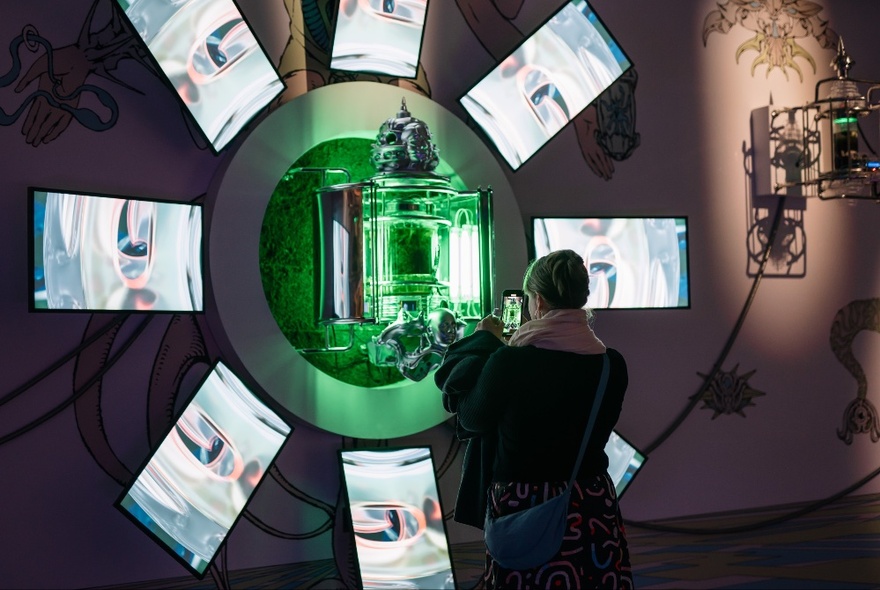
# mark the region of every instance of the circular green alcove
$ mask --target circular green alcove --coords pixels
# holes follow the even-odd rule
[[[284,336],[304,359],[321,371],[345,383],[363,387],[378,387],[406,381],[396,367],[381,367],[370,363],[366,350],[367,343],[384,329],[385,325],[334,326],[327,332],[318,322],[318,286],[320,263],[317,227],[317,189],[326,185],[365,181],[377,173],[370,160],[373,140],[365,138],[348,137],[328,140],[315,145],[294,162],[276,185],[265,211],[260,234],[259,255],[261,280],[270,311]],[[456,190],[466,190],[463,181],[442,161],[435,172],[448,176]],[[315,349],[346,347],[350,342],[352,346],[343,352],[319,352]],[[347,177],[340,169],[348,170]]]

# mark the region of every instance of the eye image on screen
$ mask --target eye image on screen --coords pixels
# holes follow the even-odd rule
[[[535,217],[533,221],[534,253],[537,258],[559,249],[571,249],[582,256],[590,273],[590,293],[587,306],[595,309],[608,308],[686,308],[690,306],[689,294],[687,217],[632,217],[564,218]]]
[[[201,312],[203,308],[202,246],[203,237],[202,209],[200,205],[155,201],[143,199],[56,191],[30,188],[30,205],[33,213],[31,251],[32,309],[108,311]]]
[[[222,150],[255,115],[284,90],[284,84],[233,0],[116,0],[164,74],[216,152]]]
[[[210,372],[163,441],[118,502],[117,507],[199,577],[203,575],[289,435],[292,429],[263,403],[222,363],[217,363]]]
[[[342,450],[340,454],[352,525],[362,588],[402,588],[453,589],[455,583],[430,447],[371,450]]]
[[[641,468],[647,459],[643,454],[615,431],[612,432],[604,450],[609,460],[608,473],[615,485],[617,496],[621,496],[627,488],[636,474]]]
[[[428,0],[341,0],[339,4],[330,64],[331,69],[382,74],[411,78],[416,77],[421,47]]]
[[[516,170],[625,72],[632,64],[589,5],[584,0],[575,0],[566,4],[553,16],[465,94],[459,101],[473,119],[483,130],[512,169]]]

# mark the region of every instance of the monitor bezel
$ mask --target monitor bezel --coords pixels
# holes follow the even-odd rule
[[[224,548],[232,533],[267,478],[269,466],[273,465],[290,440],[295,427],[276,410],[274,406],[257,393],[258,389],[254,387],[222,360],[215,360],[209,367],[182,404],[171,422],[164,430],[155,447],[151,449],[133,474],[112,506],[121,513],[141,531],[198,579],[203,579],[209,571]],[[269,462],[266,471],[254,487],[211,558],[205,563],[204,571],[200,572],[182,556],[178,554],[166,542],[122,505],[125,498],[156,454],[184,413],[219,365],[223,366],[244,384],[250,394],[277,416],[289,429],[289,431]]]
[[[339,10],[341,10],[341,5],[337,8],[336,17],[333,24],[333,32],[328,54],[328,67],[331,72],[341,72],[349,74],[353,74],[362,73],[372,75],[388,77],[396,79],[414,80],[418,78],[422,52],[424,47],[424,41],[425,31],[428,20],[428,11],[431,5],[431,0],[426,0],[425,13],[425,19],[421,26],[418,48],[416,55],[416,67],[414,73],[410,76],[404,76],[392,73],[364,69],[364,70],[345,69],[333,66],[334,50],[337,43],[337,31],[339,20]]]
[[[693,303],[690,254],[691,248],[691,229],[689,216],[684,214],[679,215],[671,214],[654,215],[648,214],[641,215],[631,214],[623,214],[618,215],[604,214],[560,215],[547,214],[543,215],[531,215],[529,223],[527,241],[529,260],[533,261],[538,257],[535,242],[535,223],[540,220],[594,220],[637,219],[671,219],[684,221],[686,239],[684,252],[686,273],[687,305],[654,307],[590,307],[594,311],[608,312],[619,311],[651,311],[655,312],[668,311],[691,310]]]
[[[28,186],[27,191],[28,225],[27,252],[27,265],[28,277],[27,286],[28,312],[40,314],[129,314],[137,315],[187,314],[201,315],[205,314],[205,310],[207,279],[205,275],[206,265],[206,232],[205,208],[199,197],[190,201],[182,201],[144,196],[134,196],[108,193],[90,190],[50,188],[39,186]],[[35,194],[39,193],[60,193],[99,198],[133,200],[155,203],[197,207],[201,210],[201,234],[199,258],[202,296],[201,309],[166,309],[154,310],[87,308],[82,309],[37,307],[35,296],[35,271],[36,267],[35,250],[36,229],[35,224]]]
[[[558,5],[547,17],[514,47],[479,76],[475,83],[469,84],[465,91],[458,96],[455,103],[462,109],[470,127],[474,128],[500,160],[514,173],[521,169],[555,139],[572,126],[577,118],[600,98],[610,88],[619,81],[624,74],[635,67],[632,57],[625,51],[617,38],[595,9],[591,0],[585,2],[592,13],[607,33],[608,37],[614,42],[617,48],[630,64],[621,71],[615,80],[568,120],[561,128],[548,138],[533,152],[523,159],[521,163],[517,166],[508,161],[487,131],[473,119],[470,113],[464,106],[462,101],[475,87],[481,83],[507,59],[517,51],[552,19],[569,4],[574,4],[576,0],[566,0]]]
[[[224,0],[231,3],[236,9],[244,22],[252,32],[258,47],[280,83],[278,92],[266,101],[254,115],[243,124],[226,143],[219,147],[209,138],[204,128],[175,88],[169,76],[135,27],[119,0],[111,0],[114,10],[118,10],[130,34],[134,37],[144,50],[145,56],[163,84],[172,94],[187,118],[188,127],[195,129],[200,138],[208,147],[213,155],[217,156],[224,152],[252,127],[255,121],[265,114],[267,108],[285,92],[286,85],[275,64],[241,7],[238,0]]]
[[[358,585],[363,588],[363,581],[361,572],[360,557],[357,547],[357,543],[352,520],[349,489],[344,467],[344,453],[365,451],[374,452],[390,452],[420,449],[427,449],[428,457],[431,462],[435,488],[437,492],[437,500],[443,517],[442,522],[454,587],[458,588],[458,582],[455,564],[445,514],[437,469],[432,445],[428,444],[419,445],[383,446],[372,446],[353,448],[341,448],[337,450],[337,459],[341,489],[341,496],[342,506],[345,514],[344,518],[346,523],[345,530],[351,541],[352,553]]]
[[[619,492],[616,490],[618,501],[630,487],[637,476],[643,471],[644,467],[648,460],[649,456],[640,449],[626,437],[620,433],[620,431],[615,428],[612,432],[616,435],[628,445],[635,450],[636,454],[641,458],[641,462],[638,468],[633,472],[632,476]]]

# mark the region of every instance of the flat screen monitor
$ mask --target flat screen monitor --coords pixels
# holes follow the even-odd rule
[[[202,250],[203,246],[203,211],[201,205],[118,196],[30,187],[29,206],[31,210],[30,271],[30,307],[31,311],[54,310],[66,311],[203,312]]]
[[[284,84],[276,69],[233,0],[116,0],[135,31],[142,39],[155,62],[215,152],[219,152],[233,140],[249,121],[284,90]]]
[[[514,171],[522,165],[633,65],[586,0],[573,0],[566,3],[530,36],[458,100],[474,121],[484,132]]]
[[[647,460],[646,456],[616,431],[612,431],[605,448],[605,452],[609,460],[608,473],[614,484],[619,499]]]
[[[222,546],[292,431],[291,427],[249,390],[247,386],[222,363],[217,363],[209,372],[168,433],[117,502],[115,506],[196,576],[202,577]]]
[[[331,54],[331,69],[356,72],[364,72],[409,78],[416,78],[422,42],[428,0],[342,0],[339,4]]]
[[[590,273],[590,294],[586,307],[597,309],[690,308],[688,257],[688,228],[687,217],[532,217],[533,255],[538,258],[556,250],[572,249],[583,257]]]
[[[430,447],[410,447],[349,450],[340,450],[342,470],[355,544],[358,569],[363,588],[422,588],[435,590],[456,588],[443,515]]]

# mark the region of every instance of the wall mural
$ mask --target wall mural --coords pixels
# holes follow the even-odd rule
[[[11,126],[21,120],[25,142],[35,147],[55,141],[73,122],[97,133],[114,127],[120,107],[109,91],[87,82],[94,75],[139,93],[113,74],[123,60],[133,59],[157,76],[139,39],[127,31],[111,0],[94,0],[74,40],[61,46],[41,36],[35,26],[27,25],[8,45],[12,63],[8,72],[0,75],[0,88],[11,87],[23,99],[13,112],[0,111],[0,125]],[[35,422],[4,437],[0,442],[11,440],[73,405],[77,426],[84,446],[98,466],[121,487],[127,484],[133,472],[113,449],[107,434],[102,409],[103,377],[151,322],[162,321],[154,317],[92,315],[76,353],[71,397]],[[822,8],[811,1],[725,0],[704,19],[703,45],[712,31],[727,34],[737,24],[755,33],[737,48],[736,61],[747,51],[757,52],[750,71],[765,64],[768,71],[793,69],[803,79],[797,59],[805,60],[816,71],[815,60],[797,41],[811,35],[824,48],[834,48],[837,36],[818,15]],[[421,64],[414,80],[330,71],[328,63],[332,25],[338,2],[311,0],[281,0],[289,18],[290,37],[277,65],[287,89],[270,109],[323,85],[354,80],[370,80],[399,85],[430,97],[431,85]],[[209,367],[219,355],[203,316],[175,314],[169,317],[153,360],[146,403],[148,444],[154,448],[174,419],[174,409],[187,374]],[[635,92],[638,76],[633,68],[573,122],[583,158],[594,174],[609,181],[614,175],[614,162],[628,159],[641,140],[635,129]],[[880,299],[853,301],[838,311],[831,327],[830,343],[834,354],[857,381],[857,397],[847,406],[838,436],[849,445],[856,434],[869,434],[873,443],[880,440],[880,420],[873,404],[867,399],[867,379],[851,348],[856,335],[865,329],[880,333]],[[331,532],[337,571],[323,580],[356,587],[355,558],[350,535],[346,534],[341,496],[330,503],[305,494],[273,464],[269,473],[276,484],[296,503],[320,511],[325,519],[311,531],[286,532],[246,510],[243,517],[269,536],[289,540],[307,540]],[[526,35],[513,24],[525,0],[455,0],[459,10],[485,50],[498,60]],[[712,420],[722,414],[746,416],[744,410],[763,394],[748,383],[755,370],[738,375],[738,364],[731,370],[699,375],[709,383],[692,401],[713,412]],[[802,222],[785,220],[776,244],[786,246],[772,254],[775,265],[791,268],[802,261]],[[768,245],[769,215],[755,222],[753,264]],[[437,477],[445,475],[461,449],[450,428],[450,449],[437,467]],[[224,555],[210,569],[218,587],[229,587]],[[21,51],[43,52],[22,76]],[[81,96],[91,93],[104,111],[79,106]],[[377,441],[342,440],[341,447],[375,446]],[[3,403],[24,392],[22,388],[5,397]]]
[[[100,315],[92,317],[77,354],[72,396],[77,426],[85,447],[100,468],[122,487],[128,485],[134,471],[124,464],[112,447],[105,427],[102,409],[102,379],[151,321],[155,321],[158,316],[144,316],[122,342],[117,341],[124,325],[133,319],[129,316],[117,316],[107,321]],[[217,356],[205,337],[208,328],[202,325],[205,316],[174,314],[169,320],[153,361],[147,399],[147,427],[151,450],[156,447],[175,419],[174,405],[181,396],[181,386],[189,371],[202,372],[212,365]],[[310,531],[300,532],[283,531],[255,515],[248,507],[241,516],[266,534],[276,538],[290,540],[307,540],[331,531],[338,573],[327,578],[342,582],[346,588],[357,588],[352,537],[345,530],[347,523],[339,503],[330,504],[307,494],[287,479],[274,463],[268,473],[281,490],[287,493],[292,503],[299,503],[325,513],[325,520]],[[220,588],[229,587],[224,545],[218,558],[212,564],[209,571]],[[448,456],[437,473],[444,473],[452,459]],[[45,419],[68,407],[66,403],[53,410]],[[112,348],[119,349],[109,355]],[[357,446],[357,440],[349,445]],[[20,431],[12,435],[24,434]]]
[[[737,414],[745,418],[744,408],[755,405],[753,398],[765,395],[765,393],[752,388],[749,383],[749,379],[757,370],[753,370],[741,375],[737,375],[738,363],[730,372],[718,371],[709,382],[709,386],[699,395],[699,399],[704,402],[700,409],[709,409],[713,411],[712,420],[723,414],[726,415]],[[698,373],[701,377],[705,379],[710,376]]]
[[[140,40],[127,30],[111,0],[94,0],[74,41],[59,46],[44,37],[30,24],[8,44],[13,66],[0,77],[0,89],[12,85],[23,101],[13,113],[0,112],[0,124],[10,126],[21,120],[25,142],[35,147],[55,140],[74,122],[91,131],[102,132],[114,127],[120,109],[110,92],[87,82],[94,75],[139,93],[113,74],[123,60],[133,59],[158,77]],[[747,51],[757,52],[750,72],[765,64],[767,77],[777,67],[787,78],[789,69],[804,77],[797,60],[805,60],[816,71],[815,59],[798,42],[812,36],[822,48],[834,48],[838,37],[819,16],[822,6],[805,0],[725,0],[705,17],[703,44],[713,32],[727,34],[737,25],[755,33],[736,49],[736,62]],[[102,412],[102,377],[156,317],[93,315],[83,335],[76,359],[71,398],[44,418],[52,417],[72,404],[83,444],[98,466],[121,487],[127,484],[133,473],[110,446]],[[281,0],[289,20],[289,37],[277,66],[287,88],[269,110],[311,90],[332,83],[365,80],[394,84],[430,96],[432,87],[421,63],[415,80],[329,70],[329,52],[338,1]],[[174,419],[174,409],[187,373],[208,368],[219,355],[202,316],[170,315],[153,360],[146,405],[149,443],[153,449]],[[617,163],[630,157],[641,141],[635,125],[637,71],[631,69],[573,122],[583,159],[594,174],[610,181]],[[880,440],[880,424],[875,407],[867,398],[867,378],[852,352],[852,341],[863,330],[880,331],[880,299],[853,301],[838,312],[831,327],[831,347],[836,357],[858,382],[857,397],[847,406],[838,436],[848,445],[856,434],[869,434],[873,442]],[[246,510],[243,517],[270,537],[304,541],[331,532],[337,571],[323,580],[356,587],[355,556],[351,536],[347,533],[341,496],[330,503],[304,493],[273,464],[269,472],[275,483],[289,495],[291,501],[321,511],[325,520],[310,531],[286,532]],[[480,43],[497,61],[526,36],[514,23],[525,0],[455,0],[459,11]],[[738,364],[732,370],[703,375],[708,387],[692,400],[713,411],[711,418],[735,414],[745,417],[745,407],[755,406],[754,399],[765,394],[748,383],[756,369],[738,375]],[[772,263],[789,274],[803,262],[803,221],[785,217],[771,255]],[[772,234],[769,214],[755,222],[751,262],[757,266]],[[461,449],[450,429],[450,450],[437,467],[438,478],[446,473]],[[220,587],[229,587],[224,558],[216,560],[211,572]],[[21,51],[44,52],[22,76]],[[92,93],[104,110],[100,112],[79,106],[82,95]],[[384,441],[343,440],[342,448],[382,445]]]
[[[824,7],[809,0],[726,0],[717,3],[718,8],[710,12],[705,18],[703,28],[703,43],[705,47],[709,36],[713,32],[727,34],[737,25],[755,34],[737,47],[735,58],[737,64],[742,54],[748,51],[758,52],[751,65],[752,76],[760,65],[767,65],[766,77],[775,69],[780,69],[788,81],[790,68],[797,73],[802,83],[803,73],[796,60],[803,59],[816,71],[816,63],[812,56],[797,40],[809,37],[814,38],[822,48],[835,48],[838,35],[818,16]]]
[[[0,89],[13,84],[21,75],[20,49],[45,52],[20,79],[13,90],[19,94],[30,88],[20,107],[11,113],[0,113],[2,125],[11,126],[29,109],[21,127],[27,143],[36,146],[54,141],[73,121],[98,133],[113,128],[119,113],[117,102],[107,91],[85,82],[94,74],[135,91],[112,74],[123,59],[133,59],[155,73],[139,40],[126,31],[110,0],[94,0],[75,42],[57,48],[29,25],[9,44],[13,66],[0,79]],[[43,417],[43,421],[73,404],[77,425],[85,448],[108,476],[124,487],[133,472],[115,453],[107,436],[102,411],[102,378],[153,319],[94,315],[86,329],[77,353],[72,398]],[[703,34],[704,46],[710,32],[728,33],[736,24],[755,32],[755,36],[738,47],[736,57],[749,50],[758,52],[751,69],[766,63],[768,76],[771,69],[793,69],[803,78],[795,58],[805,59],[815,69],[815,60],[796,41],[811,34],[824,48],[833,47],[837,36],[818,16],[821,6],[801,1],[777,3],[727,0],[705,18]],[[335,72],[328,67],[332,21],[338,3],[313,0],[282,0],[289,19],[290,36],[277,66],[287,89],[270,109],[322,85],[354,80],[371,80],[400,85],[430,97],[431,87],[421,65],[415,80]],[[173,421],[175,404],[187,373],[209,367],[219,354],[211,342],[202,316],[171,315],[153,361],[147,399],[148,440],[152,449]],[[595,175],[608,180],[614,175],[614,161],[625,161],[639,145],[640,138],[635,129],[635,93],[637,74],[633,68],[573,122],[583,158]],[[858,382],[857,397],[846,409],[839,437],[850,445],[855,434],[869,433],[873,442],[880,440],[880,424],[875,407],[866,399],[867,380],[851,349],[853,338],[864,329],[880,332],[880,299],[852,302],[838,312],[831,329],[832,351]],[[350,535],[346,534],[340,497],[329,503],[304,493],[273,464],[269,475],[293,500],[323,512],[325,519],[311,531],[285,532],[245,510],[244,517],[264,533],[280,539],[306,540],[331,532],[337,571],[326,578],[353,588],[356,584],[354,553]],[[481,45],[497,60],[525,37],[513,22],[524,1],[456,0],[457,6]],[[737,367],[703,376],[708,387],[692,400],[713,411],[712,420],[720,415],[740,414],[764,393],[749,385],[755,370],[739,375]],[[773,255],[775,263],[789,267],[798,262],[803,252],[794,246],[801,224],[786,224],[779,242],[789,246]],[[755,225],[753,263],[768,245],[768,217]],[[437,468],[438,477],[445,475],[461,448],[451,434],[449,451]],[[219,587],[229,587],[224,555],[210,570]],[[91,92],[107,111],[102,113],[78,107],[80,95]],[[351,448],[376,442],[343,440],[341,446]],[[110,15],[105,25],[98,26],[98,13]],[[23,428],[3,440],[23,434]],[[138,323],[124,332],[125,323]]]
[[[10,70],[0,77],[0,88],[7,87],[17,80],[21,72],[21,49],[34,53],[43,52],[20,79],[13,91],[24,98],[13,113],[0,112],[0,125],[11,126],[27,111],[22,124],[22,133],[27,143],[35,147],[55,140],[75,121],[87,129],[98,132],[106,131],[114,126],[120,113],[117,102],[107,90],[86,82],[91,75],[99,76],[136,92],[141,93],[115,76],[114,72],[123,60],[134,59],[155,74],[140,40],[125,29],[122,18],[110,0],[95,0],[88,12],[76,38],[72,43],[56,47],[51,41],[41,36],[34,25],[24,25],[22,33],[9,44],[12,63]],[[79,106],[81,98],[88,93],[93,94],[104,108],[104,113]]]
[[[838,310],[832,323],[829,340],[831,348],[838,360],[855,379],[857,384],[856,398],[848,404],[844,412],[842,426],[837,432],[839,438],[847,444],[852,444],[855,434],[869,434],[872,442],[880,441],[880,420],[874,404],[867,399],[868,384],[864,370],[852,352],[852,344],[858,334],[865,330],[880,332],[880,298],[853,301]]]

